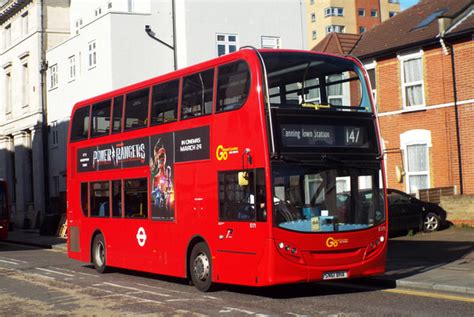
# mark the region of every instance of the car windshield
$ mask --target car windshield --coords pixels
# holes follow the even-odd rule
[[[279,163],[273,163],[273,183],[274,199],[273,209],[274,226],[289,230],[303,232],[326,232],[359,230],[366,229],[381,223],[385,220],[385,205],[381,186],[379,168],[374,164],[373,168],[364,167],[340,166],[334,167],[319,165],[295,165]]]
[[[270,101],[272,108],[287,109],[300,109],[311,108],[316,110],[335,111],[372,112],[371,103],[363,73],[356,63],[346,58],[311,53],[291,52],[262,52],[267,74],[267,79],[269,90]]]

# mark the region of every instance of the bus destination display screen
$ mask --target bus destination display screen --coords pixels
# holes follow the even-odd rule
[[[369,144],[367,136],[367,127],[361,126],[332,125],[312,124],[281,124],[280,128],[281,134],[281,143],[283,147],[290,148],[296,147],[301,148],[326,147],[348,147],[368,149],[369,148]]]

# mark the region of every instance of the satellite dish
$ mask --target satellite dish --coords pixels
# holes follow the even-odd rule
[[[405,173],[402,168],[398,165],[395,166],[396,179],[398,183],[402,183],[403,181],[403,177],[405,174]]]

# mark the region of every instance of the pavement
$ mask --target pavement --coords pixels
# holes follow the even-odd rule
[[[378,287],[402,288],[437,291],[462,294],[474,298],[474,228],[467,228],[451,227],[441,231],[430,233],[418,233],[413,235],[396,237],[389,239],[386,272],[383,276],[367,278],[363,280]],[[49,249],[56,249],[67,252],[66,239],[53,236],[46,236],[40,235],[38,230],[18,230],[9,232],[8,242]]]

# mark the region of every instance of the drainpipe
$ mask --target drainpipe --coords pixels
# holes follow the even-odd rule
[[[42,214],[40,217],[40,225],[42,225],[45,219],[45,215],[49,207],[49,152],[49,144],[48,131],[47,114],[46,81],[46,72],[48,68],[45,53],[46,53],[45,46],[46,39],[45,25],[46,21],[44,15],[45,10],[44,6],[45,6],[44,0],[40,0],[38,3],[40,12],[40,24],[39,22],[40,30],[39,29],[40,37],[40,95],[42,115],[42,129],[43,157],[44,185],[44,201]]]
[[[456,70],[455,63],[455,55],[454,46],[446,41],[445,36],[445,32],[451,21],[452,20],[444,17],[439,17],[438,21],[440,32],[440,43],[442,47],[444,54],[447,55],[450,53],[451,59],[451,66],[453,85],[453,92],[455,115],[456,136],[457,140],[458,164],[459,179],[460,187],[460,194],[462,195],[464,191],[463,188],[463,180],[462,159],[460,131],[459,110],[457,92]]]

